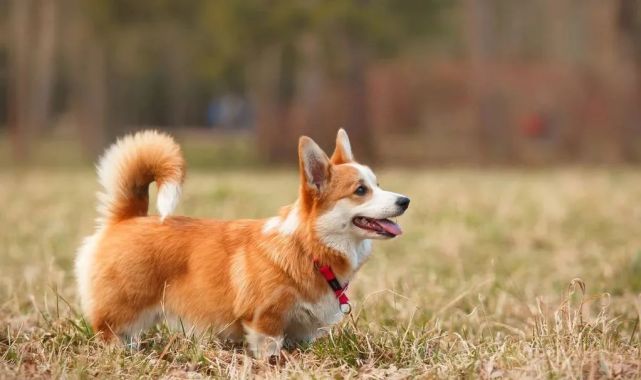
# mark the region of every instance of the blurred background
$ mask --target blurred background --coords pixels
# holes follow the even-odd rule
[[[375,255],[349,288],[358,313],[337,334],[298,354],[277,377],[386,377],[549,378],[641,378],[639,311],[641,307],[641,106],[641,0],[0,0],[0,281],[0,378],[139,377],[161,377],[156,370],[175,378],[247,376],[256,366],[235,360],[237,354],[171,335],[164,328],[153,331],[141,352],[104,350],[80,320],[73,268],[75,249],[94,230],[96,175],[91,166],[107,145],[126,132],[149,128],[168,131],[181,142],[189,167],[189,179],[176,214],[227,219],[268,217],[296,196],[296,150],[298,135],[308,134],[330,153],[338,127],[348,130],[357,159],[375,167],[384,187],[412,197],[410,211],[399,219],[405,232],[402,239],[376,245]]]
[[[8,165],[31,163],[45,165],[93,162],[105,146],[123,133],[147,127],[171,131],[184,143],[190,165],[253,165],[259,163],[293,162],[297,136],[308,133],[329,150],[338,127],[349,130],[357,156],[363,161],[397,165],[479,164],[484,165],[543,165],[563,163],[634,163],[641,160],[641,2],[634,0],[449,1],[445,0],[310,0],[304,1],[206,0],[0,0],[0,161]]]

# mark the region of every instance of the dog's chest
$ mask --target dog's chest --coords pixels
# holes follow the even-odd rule
[[[335,296],[332,292],[328,292],[315,302],[298,301],[292,308],[289,314],[289,325],[287,329],[287,335],[291,338],[297,340],[311,340],[318,336],[322,331],[319,330],[324,327],[328,327],[337,323],[342,319],[343,315],[340,309],[339,303]]]

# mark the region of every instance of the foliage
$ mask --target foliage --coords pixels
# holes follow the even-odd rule
[[[242,87],[246,79],[244,70],[261,56],[263,51],[275,45],[292,45],[302,37],[312,34],[324,41],[327,57],[335,56],[345,49],[340,40],[347,34],[366,46],[376,56],[394,54],[438,30],[440,12],[450,3],[442,0],[374,1],[311,0],[305,1],[288,0],[271,2],[255,0],[193,1],[155,1],[97,0],[82,3],[100,38],[112,48],[118,47],[126,51],[112,53],[125,55],[135,51],[131,70],[141,70],[149,67],[162,51],[176,49],[176,54],[188,53],[192,67],[199,74],[199,78],[224,87]],[[166,40],[166,30],[176,32],[176,41]],[[127,38],[137,47],[128,50]]]

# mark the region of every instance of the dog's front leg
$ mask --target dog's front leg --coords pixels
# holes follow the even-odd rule
[[[261,289],[270,289],[267,297],[265,294],[255,297],[263,301],[258,303],[251,314],[251,319],[247,319],[242,322],[246,335],[246,339],[250,350],[253,356],[258,359],[266,359],[270,361],[274,356],[277,360],[280,356],[280,351],[283,346],[286,320],[291,307],[296,298],[296,292],[288,287],[271,287],[265,286]]]
[[[278,358],[280,355],[280,351],[283,345],[284,338],[282,328],[273,325],[263,319],[264,320],[243,323],[243,326],[246,333],[246,339],[251,353],[254,358],[264,360],[270,360],[274,357]]]

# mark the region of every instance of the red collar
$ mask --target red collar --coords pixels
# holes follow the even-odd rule
[[[321,274],[324,277],[328,284],[334,292],[337,299],[340,305],[340,309],[343,314],[349,314],[351,311],[351,306],[348,298],[345,292],[347,288],[348,284],[342,287],[336,277],[330,265],[320,265],[317,259],[314,259],[314,266]]]

